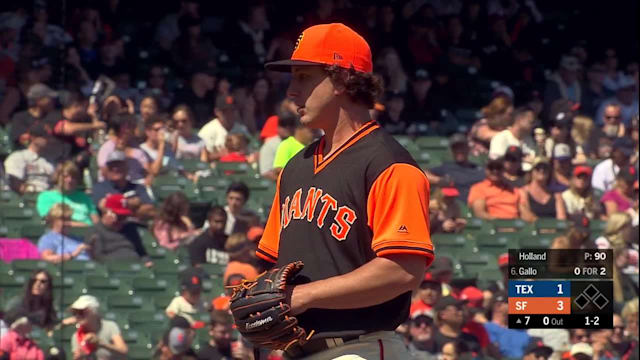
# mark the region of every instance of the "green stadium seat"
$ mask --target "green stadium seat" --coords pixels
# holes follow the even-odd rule
[[[65,273],[75,274],[92,275],[99,275],[106,276],[107,272],[105,266],[99,263],[92,261],[72,260],[63,263],[62,267]]]
[[[29,278],[29,274],[14,274],[2,273],[0,276],[0,289],[3,294],[13,293],[14,294],[21,293],[28,282]]]
[[[468,276],[477,278],[479,272],[485,268],[494,265],[497,269],[497,257],[493,255],[485,253],[478,253],[474,254],[467,254],[460,256],[459,260],[465,275]]]
[[[72,287],[68,288],[64,288],[63,292],[61,289],[54,290],[54,305],[57,309],[62,310],[66,309],[76,300],[82,295],[84,295],[83,288],[81,287]]]
[[[127,317],[117,311],[107,310],[102,312],[102,317],[107,320],[113,321],[121,328],[119,329],[124,329],[128,327],[129,325],[127,319]],[[101,304],[101,306],[106,307],[106,304]]]
[[[449,150],[449,142],[446,137],[428,136],[422,136],[416,138],[414,142],[419,148],[424,149],[428,149]]]
[[[132,360],[147,360],[152,358],[153,356],[154,349],[148,347],[144,345],[135,344],[128,347],[127,359]]]
[[[442,234],[433,234],[431,238],[435,248],[436,253],[455,255],[455,254],[459,254],[465,251],[472,251],[475,245],[475,241],[472,239],[470,239],[461,234]]]
[[[526,222],[520,219],[498,219],[491,221],[494,227],[495,232],[499,233],[504,232],[519,232],[527,226]]]
[[[22,200],[21,196],[16,193],[12,191],[0,191],[0,205],[2,208],[9,207],[20,207],[22,204]]]
[[[600,220],[591,220],[590,223],[589,227],[591,231],[592,235],[599,235],[603,233],[606,227],[606,221]]]
[[[519,239],[521,235],[517,233],[499,233],[491,235],[486,234],[484,235],[478,235],[477,240],[478,252],[491,254],[497,256],[508,251],[509,248],[513,248],[515,249],[519,247]]]
[[[110,295],[107,299],[108,309],[112,311],[119,312],[123,314],[128,314],[132,312],[145,310],[146,311],[153,311],[154,307],[153,302],[149,299],[142,296],[132,295],[134,296],[124,295]]]
[[[156,309],[164,311],[166,308],[171,302],[176,295],[172,295],[167,294],[163,295],[159,295],[153,298],[153,300]]]
[[[238,162],[217,162],[216,165],[216,171],[221,175],[229,176],[232,175],[246,175],[255,173],[252,167],[248,163]]]
[[[168,323],[169,319],[168,318],[163,310],[159,310],[155,311],[140,311],[129,314],[128,323],[131,328],[137,328],[137,326],[147,324],[156,324],[156,325]]]
[[[21,226],[21,237],[26,238],[30,240],[35,243],[37,243],[39,239],[43,234],[47,232],[47,228],[44,224],[34,223],[26,224]]]
[[[469,233],[474,235],[479,234],[487,234],[495,232],[494,226],[491,221],[486,221],[482,219],[473,217],[468,219],[464,229],[464,233]]]
[[[151,279],[144,277],[140,278],[134,278],[132,282],[132,288],[135,295],[150,297],[161,294],[165,294],[169,291],[175,291],[169,287],[170,284],[171,283],[164,279]]]
[[[135,329],[130,329],[126,330],[123,330],[122,333],[123,340],[129,345],[140,345],[145,346],[149,344],[150,342],[149,338],[147,334]]]
[[[567,220],[558,220],[554,218],[540,218],[534,223],[536,230],[537,234],[558,234],[563,233],[567,231],[569,227]]]
[[[72,337],[75,334],[76,330],[75,326],[64,326],[62,329],[54,330],[52,337],[57,343],[64,343],[69,344]]]
[[[154,248],[147,249],[147,254],[154,260],[152,261],[158,260],[162,260],[164,259],[173,257],[173,253],[171,255],[169,250],[163,247],[152,247]]]
[[[146,276],[151,278],[153,273],[140,262],[110,262],[106,264],[109,275],[113,277],[117,277],[130,278]]]
[[[114,276],[109,277],[97,275],[90,275],[86,277],[86,293],[97,297],[98,298],[104,298],[109,295],[116,294],[128,295],[131,290],[132,292],[131,286],[124,280],[118,277]]]
[[[46,270],[52,275],[56,273],[56,266],[43,260],[14,260],[11,264],[14,274],[23,274],[30,275],[33,271],[38,270]]]
[[[561,234],[540,234],[540,235],[525,237],[521,238],[519,242],[519,248],[525,249],[529,248],[530,249],[538,249],[545,248],[543,249],[550,248],[553,241],[556,237]]]
[[[182,159],[178,161],[186,173],[187,172],[194,173],[198,171],[202,171],[211,169],[211,165],[209,163],[200,161],[199,159]]]

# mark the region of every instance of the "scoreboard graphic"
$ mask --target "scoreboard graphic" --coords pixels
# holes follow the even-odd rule
[[[509,327],[516,329],[545,328],[579,328],[590,329],[613,328],[613,257],[612,250],[584,249],[561,250],[543,249],[509,249],[509,260],[508,302],[509,310]]]

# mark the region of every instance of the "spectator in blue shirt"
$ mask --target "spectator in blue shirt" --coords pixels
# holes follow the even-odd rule
[[[531,340],[530,336],[523,330],[508,329],[508,303],[506,294],[502,293],[495,293],[492,308],[492,313],[491,321],[484,324],[486,330],[490,337],[490,341],[498,347],[502,355],[507,358],[522,358],[524,355],[524,349],[527,347]]]
[[[68,223],[71,222],[71,216],[73,211],[69,205],[62,203],[57,203],[52,206],[46,218],[47,223],[50,229],[48,232],[41,236],[38,242],[38,248],[42,259],[48,262],[55,263],[59,263],[71,260],[90,260],[86,251],[89,247],[81,241],[66,234],[69,228]]]

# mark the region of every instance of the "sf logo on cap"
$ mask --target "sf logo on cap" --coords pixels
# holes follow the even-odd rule
[[[305,33],[301,33],[298,38],[295,45],[294,50],[294,51],[298,49],[299,45],[303,38],[304,34]]]

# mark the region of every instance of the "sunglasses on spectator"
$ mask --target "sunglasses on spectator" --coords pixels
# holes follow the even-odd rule
[[[161,127],[157,127],[151,128],[151,130],[156,132],[164,129],[164,126],[159,126]]]
[[[49,280],[47,279],[41,279],[37,278],[33,280],[35,281],[33,282],[37,283],[48,284],[49,282]]]
[[[421,316],[413,320],[413,324],[415,327],[428,326],[432,326],[433,322],[434,321],[425,316]]]
[[[73,313],[74,316],[80,318],[85,317],[87,313],[87,309],[74,309],[72,313]]]

